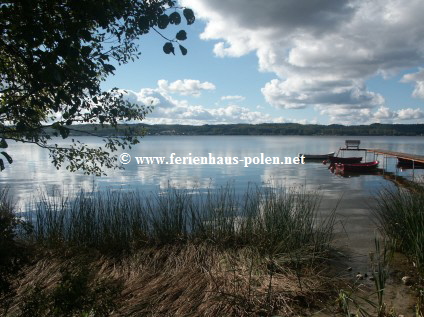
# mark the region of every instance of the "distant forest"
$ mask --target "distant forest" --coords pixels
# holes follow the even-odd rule
[[[209,125],[196,126],[188,125],[153,125],[139,124],[129,125],[134,135],[141,134],[143,130],[146,135],[337,135],[348,136],[352,135],[365,136],[369,135],[406,136],[424,136],[424,124],[381,124],[377,123],[369,125],[365,125],[347,126],[335,124],[329,125],[284,123],[265,123],[261,124],[231,124]],[[105,136],[115,135],[119,135],[120,130],[117,131],[110,127],[101,127],[98,125],[85,125],[73,126],[73,128],[82,132],[71,131],[71,135],[84,135],[93,133]]]

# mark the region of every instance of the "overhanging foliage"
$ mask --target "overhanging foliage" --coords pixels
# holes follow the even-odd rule
[[[71,129],[78,129],[78,123],[98,123],[115,127],[120,122],[131,120],[141,121],[151,109],[148,105],[141,107],[124,100],[122,92],[117,88],[103,92],[99,84],[115,71],[113,64],[118,65],[125,64],[137,58],[140,54],[136,41],[141,36],[153,29],[166,40],[163,49],[165,53],[174,53],[174,43],[178,44],[183,55],[187,55],[187,50],[179,43],[187,38],[184,29],[177,32],[174,39],[168,39],[158,29],[163,30],[171,24],[177,25],[181,23],[181,9],[188,25],[192,24],[195,18],[191,9],[176,7],[176,1],[149,0],[15,0],[0,3],[0,126],[1,148],[7,148],[7,140],[12,140],[36,144],[50,151],[52,161],[57,168],[67,161],[67,168],[72,171],[82,169],[87,173],[104,174],[104,167],[109,168],[116,166],[116,156],[108,155],[120,147],[124,148],[138,143],[137,133],[128,130],[119,138],[106,138],[104,148],[91,148],[74,140],[71,146],[65,147],[54,144],[50,135],[44,132],[46,126],[53,128],[57,137],[68,138]],[[11,164],[12,158],[5,150],[2,155]],[[0,170],[4,169],[4,161],[0,159]]]

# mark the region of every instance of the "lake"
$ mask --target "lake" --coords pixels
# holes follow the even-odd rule
[[[97,177],[84,175],[80,172],[70,173],[64,169],[56,170],[50,162],[48,152],[33,145],[10,143],[8,151],[15,161],[10,166],[6,163],[6,170],[1,173],[1,185],[9,187],[10,191],[19,202],[18,206],[23,212],[31,198],[37,195],[37,191],[51,191],[52,188],[76,190],[82,187],[99,189],[110,188],[136,189],[146,191],[162,191],[170,186],[181,189],[202,189],[219,187],[231,183],[237,193],[243,193],[249,184],[272,186],[304,186],[312,190],[319,189],[322,195],[321,211],[325,214],[338,205],[337,214],[342,230],[338,233],[339,244],[347,244],[360,255],[365,255],[373,244],[375,226],[372,221],[369,206],[372,202],[373,194],[384,187],[394,186],[392,182],[386,180],[380,175],[353,175],[345,177],[331,173],[329,169],[319,161],[302,164],[263,164],[266,157],[293,158],[300,153],[323,154],[335,151],[344,146],[345,139],[360,139],[362,148],[375,148],[424,155],[424,137],[389,137],[385,136],[367,137],[321,136],[147,136],[130,151],[122,151],[132,156],[130,163],[125,165],[125,170],[107,170],[108,176]],[[186,163],[195,157],[252,159],[252,163],[246,168],[246,161],[230,164],[175,164],[177,157],[186,157]],[[394,172],[403,177],[411,178],[412,170],[401,171],[396,169],[396,159],[388,159],[385,167],[387,171]],[[169,164],[137,164],[137,157],[164,157]],[[101,138],[85,137],[80,140],[94,146],[101,146]],[[363,156],[364,152],[350,152],[344,156]],[[423,176],[422,170],[415,170],[415,177]],[[170,164],[170,156],[173,156],[174,164]],[[368,154],[367,160],[372,160],[372,155]]]

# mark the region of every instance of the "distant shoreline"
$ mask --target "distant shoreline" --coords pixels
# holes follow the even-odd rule
[[[293,136],[297,135],[302,136],[424,136],[424,124],[378,124],[347,126],[335,124],[329,125],[321,125],[309,124],[305,125],[293,123],[265,123],[261,124],[230,124],[208,125],[195,126],[193,125],[152,125],[142,124],[120,125],[117,130],[110,126],[102,126],[95,124],[73,125],[70,135],[77,136],[87,135],[93,133],[103,136],[107,136],[120,135],[120,132],[129,127],[133,130],[133,135],[289,135]]]

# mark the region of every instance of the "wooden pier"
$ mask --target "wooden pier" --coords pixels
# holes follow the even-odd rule
[[[401,152],[398,152],[380,149],[362,148],[356,147],[358,148],[351,148],[347,146],[339,149],[339,153],[341,150],[343,154],[345,150],[346,151],[363,151],[365,155],[365,161],[367,161],[367,154],[371,152],[373,156],[373,160],[377,160],[379,155],[383,155],[383,169],[387,164],[387,158],[394,158],[399,159],[397,158],[409,160],[412,162],[412,179],[414,179],[415,169],[415,164],[418,163],[421,167],[424,162],[424,155],[419,155]]]
[[[424,163],[424,155],[418,155],[400,152],[389,151],[380,149],[366,149],[367,152],[372,152],[372,153],[384,155],[403,159],[411,160],[412,162],[423,163]]]
[[[413,162],[424,164],[424,155],[418,155],[401,152],[390,151],[386,150],[378,149],[358,148],[356,149],[344,148],[340,148],[339,151],[361,151],[365,152],[365,161],[366,159],[367,153],[374,153],[374,155],[382,155],[395,158],[398,158],[410,160]]]

